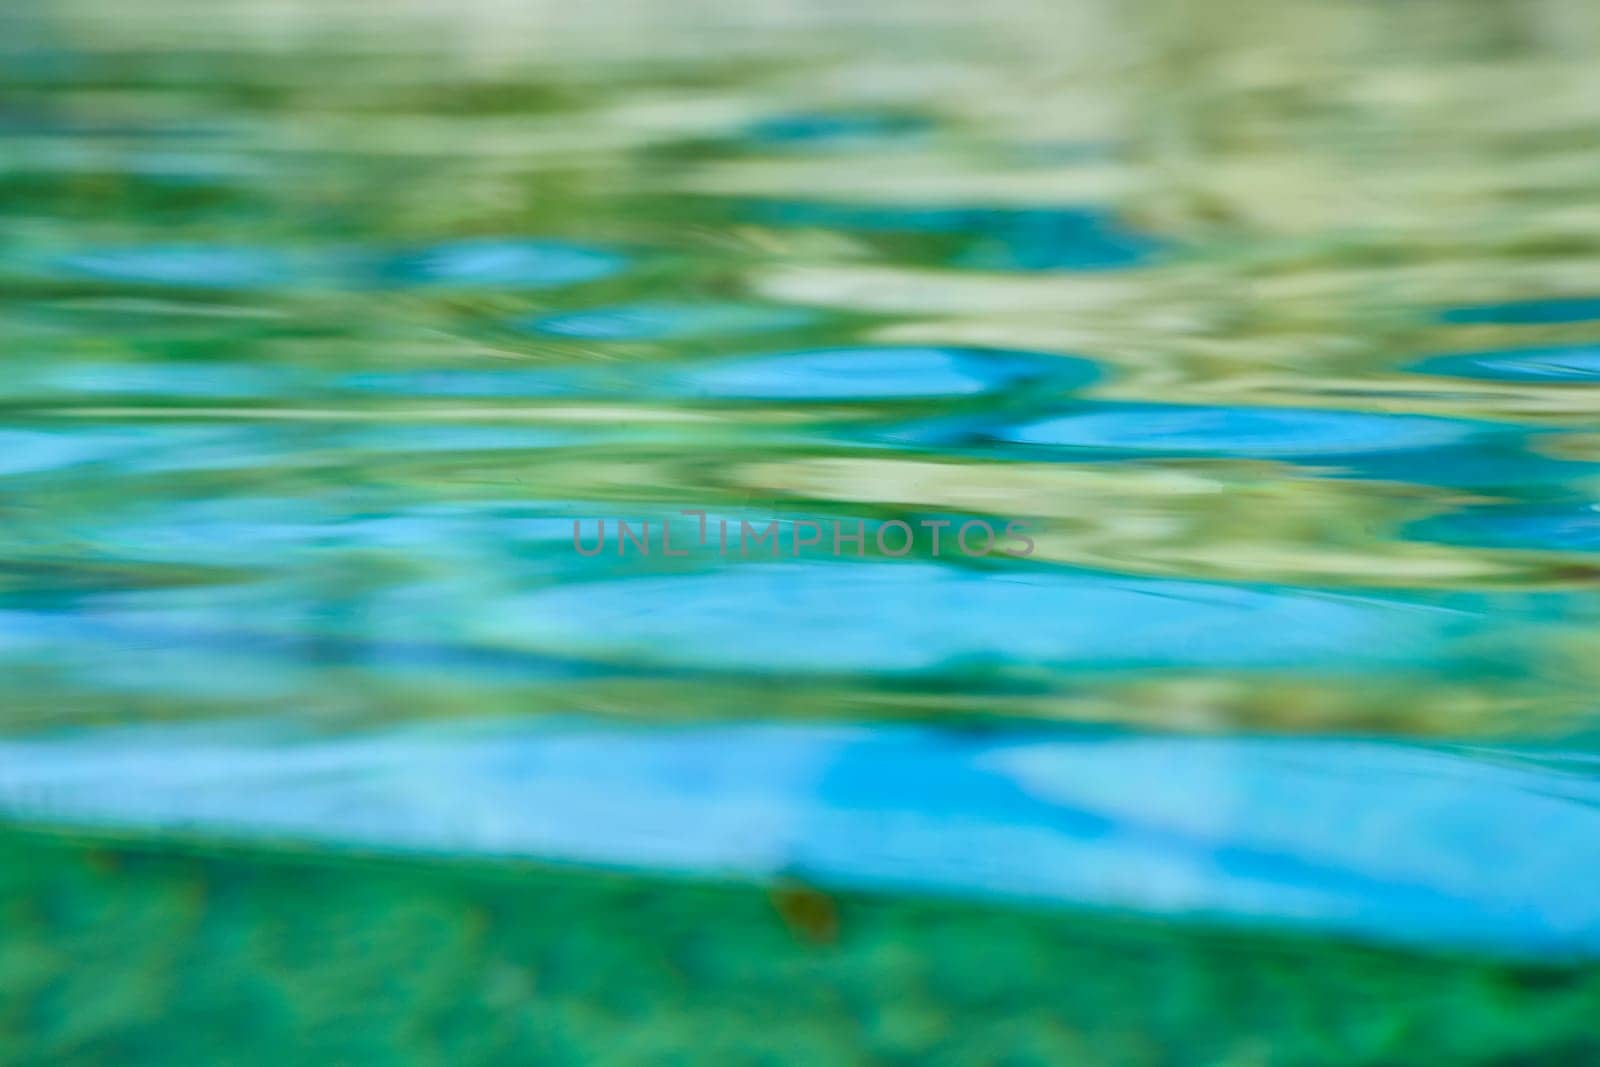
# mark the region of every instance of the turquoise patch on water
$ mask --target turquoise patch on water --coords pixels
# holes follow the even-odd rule
[[[1586,503],[1574,505],[1523,505],[1470,509],[1434,517],[1409,527],[1406,534],[1419,539],[1502,549],[1585,552],[1600,551],[1600,505]]]
[[[1093,362],[1073,357],[1004,350],[889,346],[809,350],[730,359],[685,372],[682,378],[684,391],[701,396],[737,399],[808,400],[882,399],[968,396],[993,392],[1028,383],[1046,382],[1061,388],[1076,388],[1097,379],[1099,371]]]
[[[861,232],[955,234],[980,232],[1007,212],[961,207],[857,204],[847,202],[761,201],[747,205],[743,213],[753,221],[774,226],[825,228]]]
[[[560,397],[582,391],[584,379],[576,369],[430,370],[360,372],[341,376],[334,384],[338,388],[361,392],[427,398],[473,397],[478,398],[511,397]]]
[[[270,288],[294,280],[297,266],[291,256],[270,249],[200,245],[151,245],[101,248],[64,255],[54,260],[55,269],[74,276],[110,282],[180,288],[215,289],[241,289]]]
[[[103,463],[107,469],[122,473],[256,466],[264,461],[281,462],[286,440],[273,433],[240,427],[164,422],[76,424],[71,430],[0,429],[0,475],[11,476],[58,470],[83,464]]]
[[[295,375],[290,371],[270,366],[200,362],[184,363],[161,363],[93,364],[81,363],[58,368],[43,377],[48,387],[75,393],[187,398],[261,397],[281,393],[293,382]]]
[[[1348,455],[1431,448],[1459,444],[1481,431],[1472,423],[1435,417],[1305,409],[1160,405],[1107,406],[1033,421],[991,432],[998,439],[1023,444],[1069,448],[1161,454],[1191,454],[1263,458]]]
[[[966,239],[953,261],[958,266],[994,270],[1038,271],[1117,270],[1143,265],[1168,249],[1165,241],[1131,228],[1111,211],[1100,207],[992,208],[896,206],[817,202],[768,202],[748,206],[747,214],[760,223],[783,226],[801,226],[868,233],[945,235]]]
[[[626,305],[538,317],[524,324],[529,331],[547,335],[594,341],[661,341],[774,332],[804,327],[818,321],[820,314],[810,309],[749,303],[672,303],[663,302]]]
[[[926,120],[906,115],[863,113],[806,113],[802,112],[765,118],[749,125],[743,132],[741,139],[755,144],[782,147],[825,148],[844,147],[902,138],[931,128]]]
[[[1096,379],[1099,370],[1089,360],[1038,353],[964,348],[864,347],[811,350],[686,363],[613,365],[580,364],[532,369],[377,371],[348,374],[337,380],[337,387],[365,392],[424,397],[518,397],[541,396],[642,397],[766,400],[870,400],[977,395],[1025,385],[1043,384],[1072,389]]]
[[[398,283],[440,287],[542,289],[593,281],[620,273],[629,263],[629,258],[620,252],[592,245],[555,240],[507,239],[466,240],[444,243],[397,256],[382,267],[382,277]]]
[[[1441,321],[1458,324],[1536,325],[1573,323],[1600,320],[1600,297],[1565,297],[1452,307],[1439,312]]]
[[[407,424],[378,425],[350,431],[342,437],[342,444],[359,452],[388,453],[435,453],[520,450],[553,448],[582,443],[594,430],[588,426],[561,430],[512,426]]]
[[[0,477],[53,470],[85,463],[116,459],[138,440],[135,434],[128,433],[74,430],[52,431],[24,429],[0,429]]]
[[[1019,210],[994,214],[992,223],[983,231],[985,239],[958,259],[958,265],[983,270],[1020,271],[1116,270],[1142,266],[1165,249],[1162,241],[1131,229],[1107,211]]]
[[[1592,345],[1565,346],[1458,353],[1431,357],[1412,365],[1407,369],[1421,373],[1459,377],[1511,381],[1600,382],[1600,346]]]
[[[1088,573],[977,571],[934,563],[818,561],[750,563],[711,573],[575,583],[515,598],[484,625],[491,639],[552,654],[638,658],[641,662],[723,670],[889,674],[943,670],[974,671],[1011,664],[1067,669],[1330,667],[1338,670],[1423,664],[1446,654],[1450,634],[1473,626],[1474,612],[1444,612],[1412,603],[1305,590],[1260,588],[1191,581],[1135,579]],[[993,525],[1000,551],[1016,547],[999,522]]]

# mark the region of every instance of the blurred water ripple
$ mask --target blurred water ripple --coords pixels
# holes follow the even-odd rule
[[[1600,381],[1599,22],[1581,4],[1536,4],[1562,26],[1492,3],[1516,33],[1403,5],[1287,5],[1310,29],[1268,46],[1233,16],[1141,18],[1110,4],[1007,1],[985,16],[939,2],[918,13],[707,11],[683,22],[629,7],[628,22],[543,2],[474,16],[418,1],[380,22],[340,5],[226,3],[202,20],[163,0],[137,12],[69,0],[14,14],[0,125],[0,666],[5,698],[0,805],[14,822],[474,854],[778,879],[795,872],[843,887],[1013,897],[1565,960],[1596,955],[1594,769],[1600,689]],[[860,524],[860,554],[737,558],[689,535],[690,512],[739,525]],[[1026,523],[1028,556],[885,552],[886,527]],[[577,552],[574,528],[607,519],[670,529],[684,553]],[[507,719],[503,734],[454,733],[462,720]]]

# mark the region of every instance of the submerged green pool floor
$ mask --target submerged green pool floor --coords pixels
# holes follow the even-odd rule
[[[1600,1062],[1600,970],[1468,961],[1206,927],[951,902],[646,879],[525,866],[491,867],[73,840],[31,830],[6,833],[0,870],[5,935],[0,948],[0,1057],[5,1063],[234,1064],[358,1063],[805,1064],[1579,1064]]]

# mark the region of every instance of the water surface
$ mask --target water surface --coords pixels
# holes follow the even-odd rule
[[[182,5],[59,0],[9,11],[0,128],[0,508],[0,808],[19,832],[344,856],[381,852],[415,873],[466,860],[760,885],[1141,920],[1163,945],[1224,930],[1573,969],[1600,954],[1593,867],[1600,645],[1600,216],[1595,215],[1600,25],[1585,4],[1282,6],[1272,28],[1231,2],[1194,15],[1088,2],[847,10],[752,6],[403,4],[380,20],[358,4],[225,3],[197,18]],[[953,533],[970,523],[1026,528],[1028,553],[956,551]],[[778,550],[726,551],[701,523],[776,529]],[[844,527],[862,542],[795,547],[805,530]],[[617,523],[651,528],[651,553],[617,547]],[[605,522],[613,538],[596,554],[574,546]]]

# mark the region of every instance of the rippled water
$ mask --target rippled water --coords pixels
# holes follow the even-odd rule
[[[1600,734],[1600,213],[1600,19],[1584,4],[1278,5],[1272,13],[1086,2],[889,8],[495,6],[226,4],[205,11],[67,0],[11,10],[0,113],[0,301],[7,373],[0,385],[0,682],[6,697],[0,800],[13,823],[100,834],[585,864],[633,871],[1151,915],[1172,938],[1234,926],[1558,964],[1600,956]],[[953,552],[949,538],[971,522],[1026,528],[1030,552]],[[698,530],[778,524],[778,553],[726,551]],[[650,554],[618,547],[622,521],[657,538]]]

